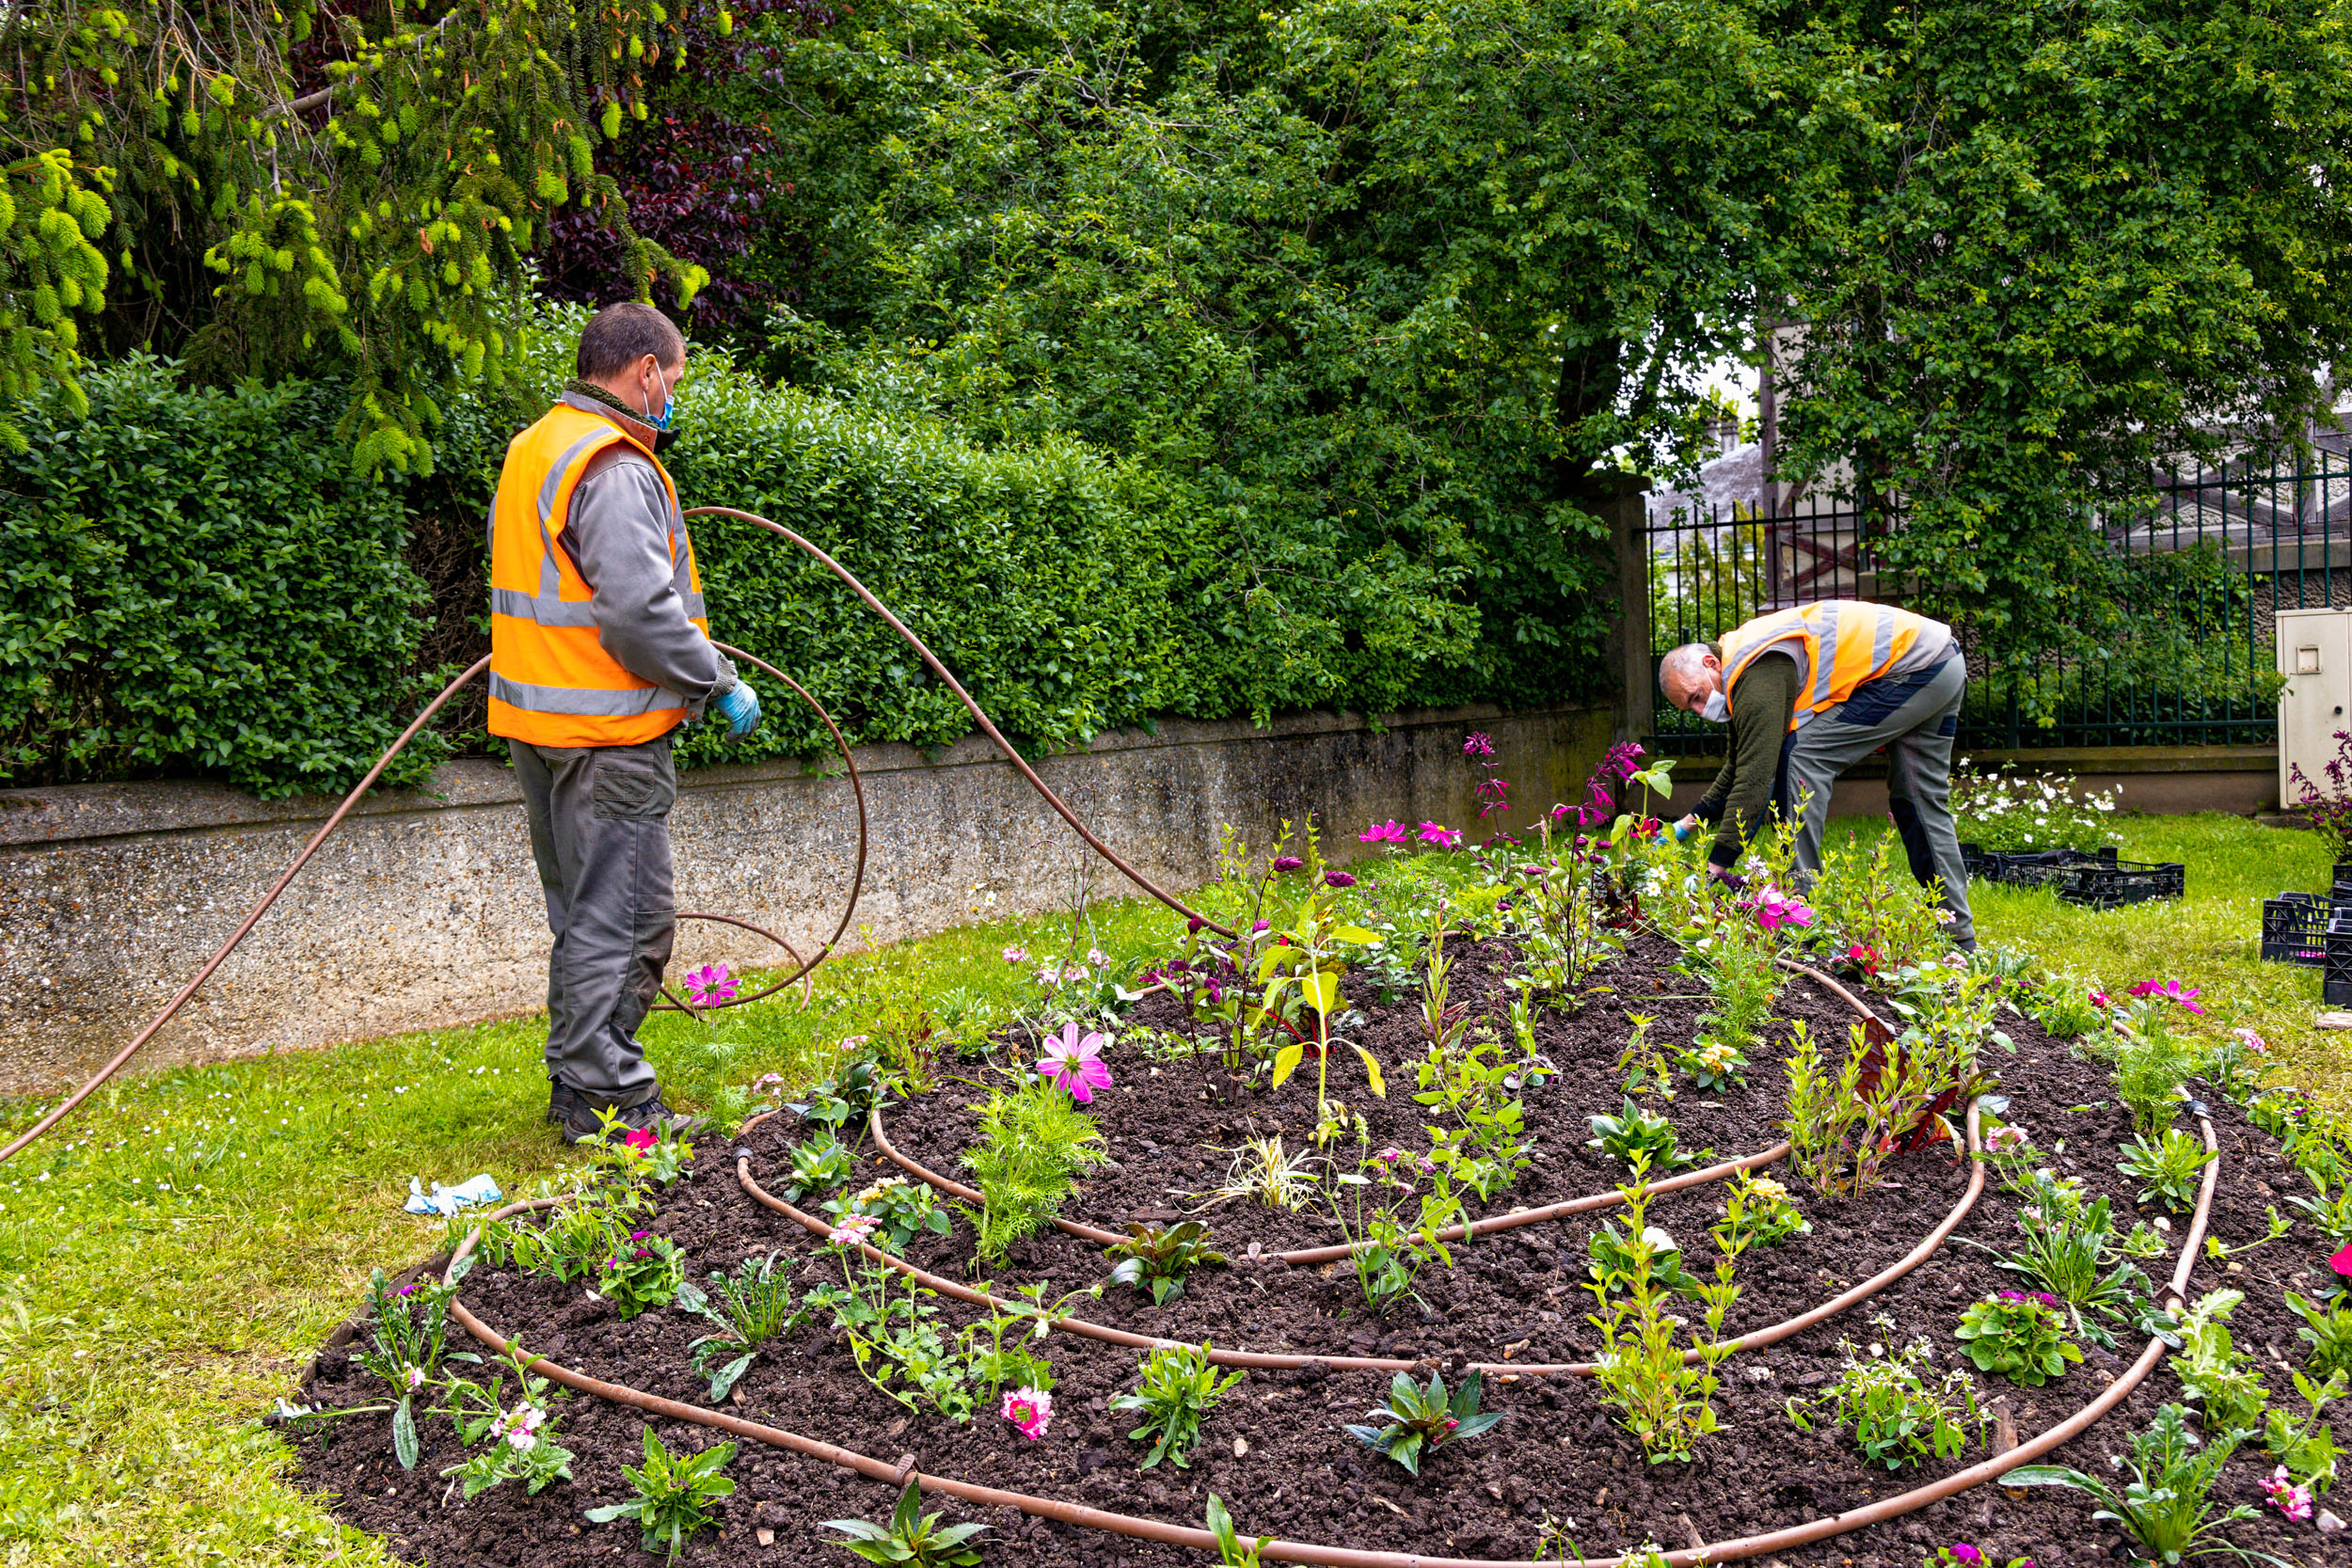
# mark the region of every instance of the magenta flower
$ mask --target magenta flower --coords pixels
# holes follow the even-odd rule
[[[1968,1543],[1955,1543],[1948,1549],[1948,1555],[1956,1562],[1971,1564],[1981,1564],[1983,1560],[1982,1555],[1977,1547]]]
[[[1347,872],[1334,869],[1325,873],[1324,880],[1327,885],[1335,889],[1343,889],[1355,886],[1357,879]]]
[[[1051,1393],[1031,1387],[1022,1387],[1005,1392],[1001,1413],[1027,1440],[1034,1441],[1042,1437],[1048,1429],[1052,1413]]]
[[[421,1386],[425,1380],[425,1373],[422,1368],[412,1365],[405,1370],[405,1386],[413,1391]]]
[[[2293,1484],[2286,1466],[2280,1465],[2272,1477],[2260,1482],[2268,1501],[2291,1520],[2299,1521],[2309,1520],[2312,1514],[2312,1496],[2309,1489]]]
[[[1392,819],[1384,823],[1372,825],[1365,832],[1359,834],[1359,843],[1391,843],[1402,845],[1407,841],[1407,830],[1400,823]]]
[[[2147,978],[2130,987],[2130,994],[2137,997],[2150,997],[2171,1001],[2193,1014],[2203,1015],[2207,1010],[2195,1000],[2201,993],[2200,988],[2183,988],[2177,980],[2160,981]]]
[[[734,1001],[739,991],[739,981],[731,975],[727,965],[721,961],[686,974],[682,978],[689,990],[689,999],[691,1005],[698,1007],[713,1006]]]
[[[2330,1269],[2341,1276],[2352,1280],[2352,1244],[2348,1244],[2329,1257],[2328,1261]]]
[[[1467,737],[1463,748],[1464,755],[1471,757],[1492,757],[1495,753],[1490,736],[1480,732],[1472,732]]]
[[[2093,987],[2089,990],[2088,998],[2092,1006],[2105,1009],[2111,1006],[2111,999],[2103,990]]]
[[[1088,963],[1099,969],[1107,967],[1110,960],[1107,955],[1098,948],[1090,948],[1086,956]]]
[[[1048,1037],[1046,1044],[1047,1056],[1035,1066],[1053,1082],[1069,1092],[1077,1103],[1090,1103],[1095,1089],[1111,1086],[1112,1075],[1099,1055],[1106,1037],[1098,1033],[1080,1034],[1080,1026],[1074,1022],[1068,1023],[1059,1037]]]
[[[1271,869],[1277,873],[1288,873],[1301,869],[1305,863],[1302,858],[1292,856],[1284,856],[1275,859],[1272,863]]]
[[[626,1147],[637,1154],[643,1155],[651,1152],[658,1143],[658,1134],[650,1129],[636,1129],[628,1133],[623,1140]]]
[[[1417,836],[1422,842],[1451,849],[1457,846],[1462,834],[1457,831],[1452,831],[1434,821],[1424,821],[1421,826]]]
[[[1251,927],[1251,935],[1265,931],[1271,928],[1271,922],[1262,919],[1255,922]]]
[[[1811,926],[1815,918],[1814,911],[1801,900],[1786,894],[1775,885],[1768,885],[1756,896],[1755,907],[1759,923],[1766,931],[1776,931],[1785,927],[1804,928]]]
[[[1021,964],[1028,961],[1030,956],[1025,946],[1009,945],[1001,950],[1003,960],[1010,964]]]

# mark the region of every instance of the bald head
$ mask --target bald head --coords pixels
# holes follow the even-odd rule
[[[1661,660],[1659,677],[1661,691],[1672,707],[1693,713],[1720,686],[1723,674],[1720,661],[1705,643],[1688,643],[1669,651]]]

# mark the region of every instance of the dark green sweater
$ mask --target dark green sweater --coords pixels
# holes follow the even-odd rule
[[[1794,710],[1801,671],[1794,657],[1774,649],[1759,656],[1747,666],[1727,694],[1731,706],[1728,752],[1721,770],[1692,813],[1703,821],[1720,826],[1708,861],[1719,867],[1736,864],[1744,844],[1761,828],[1772,804],[1783,747]],[[1710,650],[1721,656],[1720,644],[1710,644]]]

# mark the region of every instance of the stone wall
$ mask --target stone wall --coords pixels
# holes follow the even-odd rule
[[[146,1069],[529,1012],[541,1003],[548,934],[512,774],[489,761],[462,761],[441,768],[428,792],[384,792],[362,802],[231,958],[139,1059]],[[75,1081],[133,1036],[228,935],[333,808],[329,800],[258,802],[225,788],[185,783],[0,790],[0,1093],[48,1089]],[[1486,707],[1392,716],[1377,728],[1357,716],[1297,714],[1258,730],[1241,722],[1167,721],[1154,733],[1119,732],[1038,768],[1096,832],[1150,876],[1181,890],[1207,874],[1220,822],[1262,843],[1273,823],[1316,812],[1329,824],[1333,858],[1352,857],[1362,823],[1387,817],[1464,824],[1476,774],[1460,754],[1467,731],[1487,730],[1521,805],[1574,798],[1612,736],[1613,715],[1581,708],[1503,713]],[[851,929],[886,942],[950,926],[990,891],[997,912],[1035,911],[1066,897],[1081,845],[987,742],[976,736],[934,756],[895,744],[859,749],[870,822],[866,876]],[[770,764],[687,773],[673,819],[681,908],[728,913],[775,930],[807,953],[832,930],[847,895],[856,841],[850,783]],[[771,963],[775,949],[730,927],[694,922],[683,929],[678,962]],[[1105,865],[1100,896],[1135,891]]]

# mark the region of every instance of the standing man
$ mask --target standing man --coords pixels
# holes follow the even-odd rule
[[[1807,882],[1817,874],[1833,786],[1844,770],[1883,745],[1888,754],[1890,810],[1915,877],[1924,885],[1939,885],[1953,941],[1964,951],[1975,947],[1964,871],[1948,802],[1951,760],[1965,682],[1965,665],[1948,626],[1890,606],[1853,601],[1824,601],[1766,614],[1732,629],[1717,643],[1692,643],[1671,650],[1660,664],[1661,688],[1672,705],[1732,729],[1724,768],[1693,811],[1675,825],[1679,837],[1701,822],[1721,825],[1708,859],[1713,875],[1725,874],[1772,807],[1798,817],[1794,863]]]
[[[714,707],[739,738],[760,721],[758,699],[710,641],[698,569],[673,483],[657,455],[672,439],[673,391],[684,372],[685,344],[677,329],[652,306],[626,303],[602,309],[585,325],[576,353],[576,373],[554,408],[510,443],[490,518],[492,645],[488,729],[509,742],[553,935],[548,983],[549,1119],[572,1141],[596,1134],[606,1111],[630,1130],[676,1124],[634,1034],[658,994],[675,939],[675,893],[667,818],[676,792],[671,732]]]

